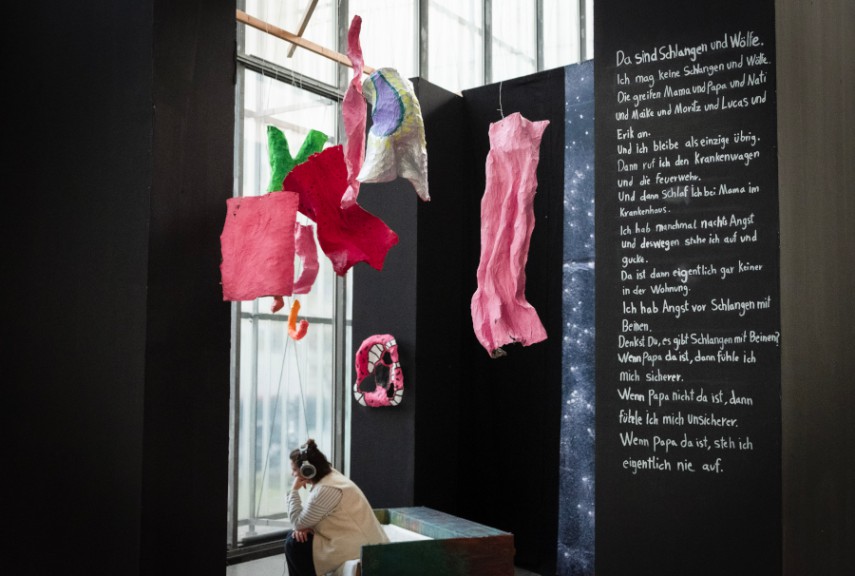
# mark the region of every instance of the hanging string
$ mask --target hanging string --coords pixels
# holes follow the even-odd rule
[[[271,88],[273,79],[265,77],[264,66],[260,67],[263,82],[262,83],[264,93],[263,104],[264,117],[266,117],[267,111],[269,108],[269,101],[272,90]],[[263,43],[264,53],[266,53],[269,47],[270,35],[269,23],[265,22],[265,32]]]
[[[271,419],[271,423],[262,473],[260,489],[257,497],[255,517],[259,517],[260,513],[261,499],[264,489],[264,485],[266,480],[274,432],[276,428],[276,422],[280,400],[274,404],[274,411]],[[285,341],[276,392],[276,398],[279,400],[282,386],[285,364],[290,338],[286,336]]]
[[[297,380],[300,392],[301,403],[303,411],[305,429],[306,431],[306,439],[310,438],[311,436],[308,425],[308,415],[306,406],[306,402],[304,392],[302,384],[302,378],[300,368],[300,363],[295,361],[295,364],[297,371]],[[295,359],[296,361],[296,347],[295,349]]]
[[[500,81],[499,86],[499,106],[498,110],[501,114],[501,118],[504,119],[504,115],[502,101],[502,91],[503,81]]]
[[[261,497],[263,493],[268,470],[271,450],[273,443],[273,437],[276,430],[276,423],[279,410],[279,405],[283,402],[280,400],[274,404],[274,410],[272,415],[269,435],[262,473],[260,488],[257,499],[255,516],[260,517]],[[297,379],[299,390],[304,423],[307,439],[311,437],[308,425],[308,416],[299,359],[296,344],[293,348],[294,352],[294,363],[297,373]],[[283,384],[286,359],[291,338],[286,334],[275,398],[280,399]]]

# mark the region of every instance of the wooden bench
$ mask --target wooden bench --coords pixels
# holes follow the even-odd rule
[[[398,508],[378,509],[374,511],[382,524],[395,528],[396,540],[386,544],[362,546],[361,576],[514,576],[514,543],[512,534],[425,507]],[[406,531],[414,535],[412,540],[406,539]]]

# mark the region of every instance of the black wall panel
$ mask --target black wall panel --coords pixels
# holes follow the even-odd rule
[[[551,120],[542,141],[534,210],[536,219],[527,266],[527,298],[537,310],[550,338],[529,348],[510,344],[507,357],[492,360],[474,337],[470,309],[480,254],[480,204],[484,189],[489,123],[499,120],[499,84],[467,91],[459,98],[420,80],[417,84],[428,144],[431,202],[420,204],[409,183],[403,180],[377,186],[363,185],[359,203],[385,220],[400,236],[400,244],[391,250],[381,273],[361,264],[354,269],[354,347],[371,334],[389,332],[398,338],[405,377],[405,399],[399,407],[378,409],[353,407],[352,475],[375,506],[426,505],[514,533],[518,563],[549,573],[554,568],[557,525],[558,471],[561,388],[561,297],[562,217],[563,208],[564,71],[559,69],[501,83],[504,114],[519,112],[531,120]]]
[[[2,160],[10,220],[2,228],[4,251],[3,377],[6,434],[13,448],[6,488],[13,505],[5,520],[12,533],[4,568],[11,573],[38,574],[85,571],[108,574],[222,573],[225,557],[229,371],[229,308],[219,286],[219,239],[227,198],[231,195],[233,159],[235,2],[224,1],[177,5],[167,2],[100,2],[77,4],[50,1],[10,7],[13,25],[4,30],[4,54],[19,53],[3,68],[14,87],[7,110],[14,148]]]
[[[485,161],[489,150],[488,125],[516,111],[531,121],[550,120],[541,142],[534,210],[536,223],[532,233],[526,272],[526,298],[538,312],[548,336],[545,341],[526,347],[515,345],[506,346],[507,356],[493,360],[475,339],[470,317],[465,336],[465,352],[472,374],[461,402],[461,438],[467,441],[468,454],[461,468],[466,470],[461,489],[463,515],[514,533],[518,565],[546,574],[554,572],[557,536],[559,444],[561,409],[561,358],[562,320],[561,305],[563,244],[564,150],[564,68],[546,71],[464,92],[472,141],[472,162],[477,172],[474,189],[468,199],[474,217],[468,229],[471,270],[467,292],[470,298],[477,286],[475,275],[480,255],[480,203],[485,184]]]
[[[462,252],[466,228],[466,211],[462,198],[470,188],[462,98],[417,78],[414,83],[424,119],[428,152],[430,202],[421,201],[408,181],[401,179],[382,184],[362,184],[359,197],[360,205],[385,221],[399,236],[399,243],[390,250],[381,272],[363,263],[354,267],[353,324],[353,353],[366,337],[387,332],[396,337],[404,379],[404,399],[398,407],[364,408],[352,399],[351,474],[375,507],[404,506],[416,503],[447,511],[456,507],[457,476],[448,472],[457,466],[459,401],[463,360],[459,353],[461,333],[461,312],[466,309]]]

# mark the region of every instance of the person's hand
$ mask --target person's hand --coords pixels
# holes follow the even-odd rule
[[[292,490],[298,490],[307,486],[308,480],[297,474],[292,485]]]
[[[293,537],[297,542],[304,543],[307,541],[309,534],[313,533],[313,529],[307,529],[303,530],[294,530],[292,534]]]

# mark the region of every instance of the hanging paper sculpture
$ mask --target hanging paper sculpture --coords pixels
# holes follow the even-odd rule
[[[380,334],[368,337],[362,343],[355,356],[357,380],[354,386],[354,397],[361,405],[370,407],[391,406],[397,406],[401,402],[403,395],[403,377],[398,356],[398,348],[395,338],[389,334]]]
[[[342,198],[341,207],[346,208],[356,204],[360,183],[357,178],[363,164],[365,145],[365,134],[367,122],[367,109],[362,89],[362,76],[364,64],[359,38],[361,27],[361,18],[356,14],[352,20],[348,35],[348,45],[347,54],[352,63],[354,74],[343,99],[342,106],[343,122],[346,136],[345,157],[348,173],[348,186]]]
[[[345,209],[341,208],[341,198],[347,187],[347,172],[341,144],[313,155],[305,162],[295,167],[285,179],[284,186],[285,190],[299,193],[299,211],[317,223],[318,241],[324,253],[331,261],[336,274],[343,275],[357,262],[366,262],[377,270],[381,270],[387,253],[398,241],[398,236],[381,220],[356,204]]]
[[[243,301],[255,299],[259,297],[291,294],[293,288],[295,247],[294,227],[299,199],[298,194],[281,192],[260,196],[231,198],[227,200],[227,214],[221,237],[222,262],[220,266],[224,301]]]
[[[301,306],[299,300],[295,299],[290,310],[288,322],[288,333],[291,338],[295,340],[300,340],[306,335],[309,324],[307,320],[303,319],[297,322],[297,317]]]
[[[310,155],[321,151],[328,138],[325,134],[314,129],[310,129],[296,157],[292,157],[287,140],[283,132],[274,126],[268,125],[267,129],[268,147],[268,152],[271,174],[267,190],[269,192],[279,191],[283,189],[283,182],[288,173],[297,165],[306,161]]]
[[[363,84],[363,92],[367,101],[372,105],[372,124],[367,139],[364,164],[357,178],[362,183],[392,181],[398,176],[408,179],[413,185],[418,196],[424,201],[430,201],[427,174],[427,156],[424,126],[419,102],[415,94],[412,83],[392,68],[382,68],[375,71]]]
[[[295,256],[301,259],[302,265],[301,274],[294,284],[293,294],[308,294],[317,276],[319,269],[319,265],[313,229],[312,226],[296,223]]]
[[[295,240],[295,256],[301,259],[302,269],[299,278],[293,283],[293,294],[308,294],[317,276],[319,269],[316,246],[312,227],[295,222],[296,235]],[[275,295],[271,309],[271,313],[276,313],[284,307],[285,303],[282,295]]]
[[[477,339],[493,358],[505,355],[502,345],[516,342],[526,346],[546,339],[546,333],[536,311],[525,299],[525,271],[531,235],[534,225],[533,202],[537,187],[536,172],[542,135],[549,121],[530,122],[517,112],[489,126],[490,149],[486,163],[486,185],[481,204],[481,253],[477,276],[477,289],[471,300],[471,311],[474,329]]]
[[[307,293],[317,274],[317,258],[310,229],[308,239],[312,243],[311,250],[300,238],[302,229],[295,219],[300,195],[281,192],[284,178],[295,166],[322,149],[328,137],[320,131],[310,130],[296,157],[292,157],[284,133],[274,126],[267,126],[268,150],[271,175],[267,190],[272,193],[263,196],[232,198],[227,201],[227,217],[221,237],[223,299],[230,301],[252,300],[259,297],[271,296],[275,299],[270,311],[275,313],[284,306],[283,295],[291,295],[294,288],[294,255],[303,257],[303,271],[298,282],[299,293]]]

